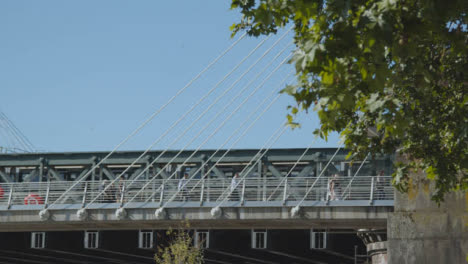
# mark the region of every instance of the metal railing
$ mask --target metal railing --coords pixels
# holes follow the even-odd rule
[[[97,197],[94,203],[118,203],[122,205],[131,199],[133,203],[144,202],[155,202],[161,205],[170,202],[201,202],[215,202],[224,200],[246,202],[252,201],[259,202],[265,202],[280,201],[284,203],[288,201],[298,201],[302,199],[310,187],[314,186],[305,199],[307,201],[365,200],[369,201],[380,200],[393,200],[393,190],[390,176],[361,176],[351,177],[343,176],[338,178],[326,177],[317,178],[313,177],[290,177],[285,180],[281,178],[244,178],[230,195],[231,179],[194,179],[186,182],[185,186],[178,188],[180,179],[162,180],[164,179],[154,180],[147,187],[148,180],[135,181],[129,186],[130,181],[121,181],[114,184],[102,195],[97,196],[106,186],[107,181],[88,181],[79,183],[58,201],[56,200],[75,183],[68,181],[7,183],[0,183],[0,206],[10,207],[16,205],[43,205],[45,209],[48,204],[80,204],[84,206]]]

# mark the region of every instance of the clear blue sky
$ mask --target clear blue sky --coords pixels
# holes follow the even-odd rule
[[[5,0],[0,2],[0,108],[40,150],[53,151],[87,151],[110,150],[189,81],[204,67],[234,41],[230,37],[229,26],[240,18],[239,12],[229,10],[229,1],[116,1],[21,1]],[[244,40],[218,64],[191,87],[173,104],[163,112],[141,133],[122,148],[126,150],[145,149],[167,129],[173,121],[184,113],[247,54],[261,39],[250,38]],[[287,105],[294,102],[285,94],[234,148],[260,148],[272,133],[285,119]],[[220,146],[267,94],[293,69],[292,64],[283,67],[215,137],[202,147],[214,149]],[[165,149],[181,131],[188,127],[193,120],[256,59],[279,37],[274,36],[224,83],[198,108],[159,144],[154,148]],[[313,111],[302,119],[303,128],[293,131],[287,131],[273,147],[307,147],[313,139],[312,132],[318,121]],[[241,81],[237,87],[196,124],[192,132],[170,148],[181,148],[228,103],[247,81]],[[223,115],[187,148],[195,149],[229,113]],[[266,58],[267,62],[293,39],[290,34]],[[314,147],[336,147],[338,136],[333,136],[329,142],[318,141]],[[249,81],[266,63],[262,63],[246,76]],[[247,92],[230,107],[231,111],[247,96]]]

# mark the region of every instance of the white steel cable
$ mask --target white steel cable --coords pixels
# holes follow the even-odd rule
[[[301,200],[296,206],[298,208],[305,200],[310,192],[310,190],[311,192],[314,186],[315,188],[315,183],[318,182],[318,181],[324,173],[335,157],[343,145],[343,140],[342,140],[339,146],[333,155],[324,168],[311,186],[310,186]]]
[[[210,124],[223,112],[246,90],[249,86],[265,72],[278,57],[284,53],[284,51],[291,45],[288,45],[280,51],[263,69],[263,70],[256,75],[248,84],[244,86],[244,88],[237,93],[233,100],[220,111],[219,111],[215,118],[210,121]],[[248,97],[250,97],[263,86],[266,81],[272,76],[272,74],[278,70],[280,66],[284,64],[290,56],[289,56],[281,62],[268,76],[263,80],[262,84],[258,85],[254,90]],[[233,86],[238,83],[241,79],[248,72],[246,71],[242,76],[242,77],[235,81],[228,91],[235,87]],[[146,171],[144,171],[134,178],[134,182],[139,177]],[[256,65],[259,60],[267,54],[263,54],[261,58],[252,66]],[[193,124],[199,119],[196,119],[189,128],[193,127]],[[163,155],[159,155],[155,160],[159,159]],[[178,156],[185,148],[179,152],[176,156]],[[206,109],[204,113],[205,113],[210,109]],[[147,165],[150,166],[154,163]],[[249,71],[253,67],[250,67]],[[160,174],[156,174],[155,177]],[[134,183],[132,181],[130,184]],[[276,45],[277,43],[273,44]],[[272,47],[271,46],[270,51]],[[231,115],[232,117],[232,112]]]
[[[221,207],[224,202],[229,198],[232,193],[238,186],[250,173],[254,167],[263,157],[268,151],[277,141],[284,133],[286,130],[287,126],[284,124],[282,124],[267,142],[269,142],[274,135],[276,135],[278,130],[280,130],[280,132],[273,141],[270,145],[270,146],[266,148],[262,155],[261,153],[263,149],[264,148],[260,149],[257,153],[249,162],[239,174],[239,175],[243,175],[239,180],[232,190],[228,189],[227,194],[215,207]],[[219,198],[223,197],[225,192],[223,192]],[[250,169],[245,173],[243,172],[250,167]],[[260,155],[257,159],[256,156],[259,154]],[[251,163],[255,160],[256,160],[252,165]]]
[[[239,174],[242,175],[243,173],[244,177],[243,175],[238,182],[234,187],[235,190],[237,187],[244,179],[250,172],[253,168],[261,159],[266,153],[269,149],[279,138],[285,131],[287,127],[286,125],[281,125],[267,141],[257,153],[253,157]],[[216,207],[219,207],[229,196],[232,192],[232,191],[227,190],[229,193]],[[265,147],[279,131],[281,131],[280,132],[268,148],[265,148]],[[249,171],[245,174],[244,173],[244,172],[249,166],[251,167]],[[225,191],[221,194],[220,198],[224,196]],[[262,155],[261,153],[263,149],[265,149],[265,151]],[[256,159],[257,155],[261,155],[258,158],[257,157]],[[252,165],[251,163],[255,160],[256,160]]]
[[[343,192],[343,195],[341,197],[342,201],[345,196],[347,190],[351,185],[353,181],[365,163],[370,154],[368,154],[362,162],[355,173],[346,187]]]
[[[18,146],[26,152],[30,152],[32,151],[22,139],[20,135],[17,134],[17,133],[10,124],[7,119],[6,116],[1,116],[4,129],[6,129],[2,132],[5,132],[12,145],[12,147]]]
[[[3,139],[4,138],[8,148],[15,148],[15,141],[12,137],[12,135],[7,131],[9,130],[5,125],[5,120],[1,120],[0,125],[0,127],[5,128],[0,130],[4,135]]]
[[[245,33],[240,37],[224,51],[211,62],[200,72],[181,89],[167,102],[162,106],[147,119],[139,126],[128,136],[122,141],[108,154],[89,170],[89,172],[84,175],[79,179],[70,187],[66,191],[62,193],[63,194],[50,205],[52,205],[61,199],[71,190],[79,183],[84,180],[88,176],[106,160],[116,151],[131,138],[135,135],[152,120],[163,110],[198,79],[209,69],[223,57],[243,39],[247,35]]]
[[[5,129],[1,131],[5,133],[6,133],[7,137],[11,137],[8,132],[12,132],[11,133],[21,146],[23,148],[26,150],[28,149],[28,148],[20,138],[20,137],[17,136],[16,133],[9,124],[8,120],[6,116],[3,112],[0,112],[0,126],[4,128]],[[10,144],[12,143],[11,141]]]
[[[26,145],[28,150],[32,152],[36,151],[34,146],[29,140],[16,126],[8,117],[6,114],[0,111],[0,113],[6,121],[7,123],[10,127],[17,135],[19,139],[20,140]]]
[[[256,91],[261,88],[268,79],[289,59],[290,55],[288,55],[269,75],[265,78],[261,84],[256,87],[254,91],[250,93],[246,99],[225,119],[203,143],[201,143],[197,149],[185,160],[181,166],[184,166],[187,162],[190,159],[197,153],[199,149],[215,135],[226,123],[250,98],[254,95]],[[129,201],[130,203],[138,195],[140,194],[143,189],[151,183],[153,179],[154,179],[174,160],[185,150],[185,147],[177,153],[177,155],[172,158],[157,174],[153,176],[151,180],[144,185]],[[198,137],[213,121],[217,119],[217,117],[231,104],[229,104],[212,119],[209,123],[197,136]],[[145,170],[149,169],[149,167],[157,160],[155,159],[152,163],[146,166]],[[164,180],[166,181],[174,176],[176,172],[174,172],[171,176]],[[190,145],[196,138],[195,138],[185,146]],[[137,178],[145,172],[143,171],[135,178]],[[239,93],[242,93],[244,89]]]
[[[270,35],[259,43],[250,53],[246,56],[227,74],[206,94],[195,104],[191,108],[191,109],[182,116],[162,135],[155,141],[136,159],[122,172],[113,180],[92,200],[87,204],[85,208],[88,208],[89,205],[93,203],[113,185],[117,180],[143,157],[151,150],[154,145],[155,145],[189,114],[199,105],[217,88],[255,52],[259,48],[272,36]],[[196,120],[192,121],[191,125],[184,130],[182,134],[177,137],[162,153],[149,164],[145,168],[139,175],[133,179],[136,180],[163,155],[167,152],[170,147],[178,142],[207,112],[225,95],[235,86],[231,86],[230,88],[226,90],[212,102],[208,108],[203,111]],[[189,144],[184,147],[184,149],[189,145]],[[205,130],[206,128],[209,126],[205,126]]]
[[[225,146],[240,130],[250,119],[263,105],[266,101],[270,99],[273,94],[275,93],[276,89],[273,89],[271,93],[268,97],[265,97],[263,101],[259,104],[258,104],[256,109],[252,111],[246,119],[214,153],[204,161],[201,165],[192,175],[188,180],[187,178],[187,183],[191,181],[204,166]],[[229,147],[217,161],[205,174],[209,174],[214,167],[219,164],[226,155],[230,152],[234,145],[238,143],[243,137],[253,126],[265,112],[269,110],[272,105],[279,99],[280,95],[279,93],[274,99],[270,101],[269,105],[265,108],[251,124],[247,129],[245,129],[241,136],[239,136],[237,140]],[[174,200],[177,196],[180,190],[177,190],[166,203],[162,204],[159,208],[164,208],[164,205]],[[283,83],[292,75],[290,74],[281,81],[279,86],[282,87]],[[198,186],[199,181],[193,186],[192,190]],[[147,199],[147,201],[151,199],[154,194]]]
[[[331,163],[337,154],[344,144],[345,138],[342,138],[337,149],[334,154],[319,175],[314,182],[308,189],[306,193],[303,198],[293,209],[295,208],[296,213],[297,213],[299,209],[301,204],[304,202],[308,195],[312,190],[315,185]],[[345,129],[352,123],[350,122],[349,122]],[[362,119],[362,116],[360,116],[358,121]]]
[[[222,160],[230,151],[243,137],[253,126],[268,109],[278,100],[281,94],[278,94],[270,103],[261,113],[243,132],[231,145],[223,154],[218,160],[205,174],[209,174],[218,163],[222,161]],[[205,163],[206,164],[223,146],[229,142],[232,138],[250,119],[263,105],[277,90],[273,89],[270,95],[263,100],[257,107],[248,117],[231,135],[215,153],[213,153],[211,157],[209,157]],[[280,83],[279,87],[281,87],[291,75],[293,73],[289,73]],[[196,187],[199,184],[197,183],[192,189]]]
[[[253,64],[249,68],[226,90],[213,101],[208,108],[204,110],[202,114],[200,114],[198,118],[192,121],[191,125],[184,130],[182,134],[177,137],[172,143],[149,164],[132,180],[128,186],[130,186],[144,173],[167,152],[168,149],[179,141],[201,118],[224,96],[235,87],[236,84],[259,62],[286,36],[287,31],[283,36],[279,39]],[[200,136],[202,132],[206,129],[238,98],[249,86],[254,80],[260,76],[259,74],[247,85],[231,100],[229,104],[224,106],[223,110],[219,111],[217,115],[187,144],[176,155],[173,160],[179,156],[188,146]],[[137,162],[156,144],[163,138],[161,136],[144,152],[130,165],[122,172],[89,203],[86,208],[100,197],[100,195],[104,194],[107,189],[118,180],[118,178],[131,168]],[[166,132],[163,136],[164,136],[176,125],[186,116],[184,115],[169,129]],[[274,60],[282,54],[287,47],[275,56],[275,57],[268,65],[265,69],[274,62]],[[190,111],[194,110],[195,108],[203,100],[200,100]],[[225,76],[224,80],[234,71],[231,71],[231,73]],[[157,177],[161,172],[152,177]],[[218,82],[217,87],[222,82]],[[261,42],[259,46],[265,42]],[[247,55],[250,56],[251,54]]]
[[[314,139],[305,150],[299,158],[293,165],[275,189],[268,198],[267,201],[269,201],[281,185],[289,176],[298,164],[304,157],[305,155],[313,145],[314,145],[318,138],[318,136],[315,136]]]

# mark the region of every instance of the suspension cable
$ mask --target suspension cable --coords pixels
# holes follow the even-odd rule
[[[9,118],[5,113],[2,113],[4,117],[9,125],[18,135],[21,140],[28,146],[29,150],[30,150],[33,152],[35,151],[35,147],[34,146],[31,142],[23,133]]]
[[[160,157],[166,153],[168,149],[184,136],[206,113],[225,95],[234,88],[237,83],[261,60],[284,38],[289,31],[288,31],[279,39],[253,64],[222,94],[216,98],[216,99],[198,118],[193,121],[190,126],[186,128],[182,134],[174,141],[161,153],[151,163],[146,165],[144,169],[130,182],[129,186],[133,185],[134,182],[144,173],[156,162],[158,161]],[[249,87],[252,82],[256,80],[261,74],[259,74],[247,85],[231,100],[229,104],[224,107],[221,111],[218,111],[217,115],[207,124],[204,127],[199,133],[176,154],[168,164],[174,160],[192,143],[201,135],[203,131],[207,129],[245,90]],[[157,143],[155,142],[136,160],[124,171],[118,176],[93,199],[87,206],[93,203],[101,195],[122,175],[133,165],[150,150],[152,146]],[[265,69],[274,62],[274,60],[282,54],[288,46],[275,56],[275,57],[268,65]],[[162,171],[159,171],[153,178],[157,177]],[[256,92],[252,92],[248,98],[250,98]],[[287,61],[285,59],[280,65]],[[208,138],[204,143],[205,143],[210,139]],[[214,133],[209,137],[211,137],[216,133]],[[257,90],[261,87],[259,86],[256,90]],[[220,130],[217,128],[216,132]],[[192,154],[194,155],[197,151]],[[246,102],[244,100],[243,104]],[[280,67],[278,67],[275,71]]]
[[[298,208],[299,210],[301,204],[304,202],[308,195],[312,190],[315,185],[326,170],[333,160],[334,158],[337,154],[344,144],[345,138],[342,138],[339,143],[339,145],[337,149],[329,161],[311,186],[310,186],[305,194],[301,200],[294,208],[297,209],[294,211],[298,212]],[[351,121],[350,121],[345,128],[345,130],[349,126],[351,125]],[[362,114],[359,118],[358,123],[363,117],[363,116]]]
[[[19,144],[23,147],[25,151],[30,152],[34,152],[34,148],[27,138],[22,133],[6,115],[2,112],[0,112],[0,116],[3,120],[6,126],[5,128],[9,130]]]
[[[142,129],[162,111],[197,80],[209,69],[215,64],[231,50],[247,35],[245,33],[240,37],[224,51],[211,62],[200,72],[181,89],[170,99],[139,126],[128,136],[122,141],[109,153],[95,165],[84,175],[79,179],[71,186],[56,199],[51,205],[55,204],[55,203],[61,199],[71,190],[78,184],[85,179],[97,168],[125,143]]]
[[[11,136],[6,130],[2,129],[0,129],[0,133],[2,133],[5,140],[6,146],[4,147],[11,146],[12,148],[16,146],[15,145],[11,138]],[[3,128],[4,126],[4,120],[0,120],[0,128]]]
[[[291,29],[290,29],[268,49],[265,53],[241,75],[228,89],[211,104],[209,108],[208,108],[194,121],[192,123],[188,128],[186,128],[182,135],[180,135],[177,141],[170,144],[171,147],[174,144],[192,128],[198,120],[200,120],[202,116],[206,113],[225,95],[234,88],[236,84],[240,82],[244,76],[248,73],[281,41]],[[236,95],[230,102],[230,103],[223,108],[223,110],[219,111],[214,120],[224,111],[257,79],[258,79],[263,72],[281,55],[285,52],[284,51],[291,45],[288,45],[274,57],[264,69],[259,73],[239,92]],[[134,179],[130,184],[131,184],[141,176],[146,170],[137,175]],[[169,148],[169,147],[159,155],[155,160],[158,160]],[[133,163],[130,166],[134,165],[138,160],[146,154],[145,152]],[[119,177],[127,171],[123,171],[118,177]],[[154,143],[149,147],[151,148],[157,143]],[[205,126],[206,128],[209,126]]]
[[[264,148],[260,149],[253,157],[249,162],[239,174],[242,175],[240,179],[235,185],[232,190],[228,189],[227,194],[215,207],[221,207],[224,202],[229,198],[232,193],[238,186],[250,173],[254,167],[263,157],[268,151],[277,141],[284,133],[286,130],[287,126],[283,124],[275,131],[275,132],[270,139],[266,142],[269,142],[276,134],[276,138],[274,138],[272,143],[267,147],[263,153],[261,153]],[[221,195],[220,198],[222,198],[226,192],[225,190]],[[255,160],[256,160],[252,165],[250,164]],[[248,168],[249,168],[247,172],[244,171]],[[257,157],[256,159],[257,155],[259,155],[258,158]],[[219,197],[218,200],[216,201],[219,201]]]
[[[368,158],[370,154],[368,154],[362,162],[353,176],[348,184],[344,190],[342,195],[341,197],[342,201],[345,196],[345,194],[347,190],[350,186],[361,169],[367,160],[367,158]]]
[[[315,183],[318,182],[318,181],[324,173],[335,157],[340,150],[344,143],[343,144],[343,140],[342,140],[339,146],[331,158],[328,162],[325,167],[321,172],[312,185],[308,189],[305,194],[301,200],[296,206],[298,208],[303,203],[310,192],[312,191],[313,187],[315,187]]]
[[[270,99],[272,95],[276,92],[276,89],[273,89],[270,95],[265,98],[257,107],[255,110],[253,110],[245,120],[230,136],[212,155],[205,160],[202,164],[192,175],[188,180],[187,178],[187,183],[191,181],[196,175],[216,154],[231,140],[233,136],[237,134],[240,130],[250,119],[263,105],[266,101]],[[268,111],[273,104],[279,99],[280,95],[279,93],[273,100],[271,100],[268,106],[264,108],[264,109],[242,134],[234,143],[232,143],[228,150],[226,150],[223,154],[217,161],[205,174],[209,174],[215,166],[219,164],[226,155],[232,150],[233,146],[237,144],[243,137],[263,115],[267,111]],[[177,190],[168,201],[160,206],[163,209],[164,205],[174,200],[177,196],[180,191],[181,190]],[[284,83],[292,74],[288,74],[280,83],[279,87],[281,87]],[[193,186],[192,190],[197,187],[200,181]],[[147,199],[148,201],[154,194]]]
[[[267,201],[269,201],[279,188],[283,182],[287,179],[298,164],[304,157],[311,147],[314,145],[318,138],[318,136],[315,136],[314,139],[305,150],[299,158],[293,165],[281,181],[272,193],[268,198]]]
[[[252,97],[254,93],[264,85],[266,81],[270,79],[273,74],[289,59],[290,55],[287,56],[263,81],[260,85],[258,85],[255,89],[228,117],[224,120],[204,142],[200,144],[198,148],[185,160],[181,166],[185,165],[189,159],[191,159],[206,142],[218,132],[235,113],[248,101],[248,99]],[[132,197],[129,202],[133,200],[143,189],[151,183],[153,179],[154,179],[176,158],[180,155],[185,148],[176,153],[178,154],[172,158],[157,174],[153,176],[151,180],[143,186],[144,187]],[[208,125],[212,123],[222,111],[220,111],[217,116],[210,121]],[[175,174],[174,172],[171,176],[164,180],[166,181],[172,178]],[[152,163],[145,168],[145,170],[157,160],[155,159]],[[188,146],[192,142],[188,142],[190,143],[185,146]],[[225,107],[223,111],[227,108]],[[143,172],[139,174],[141,175],[143,173]]]

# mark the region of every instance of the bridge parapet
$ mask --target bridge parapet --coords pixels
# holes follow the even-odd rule
[[[393,200],[393,190],[390,176],[363,176],[349,177],[343,176],[341,177],[319,177],[259,178],[244,178],[234,187],[231,179],[203,179],[181,180],[174,179],[164,180],[159,179],[135,181],[123,180],[112,184],[107,182],[85,181],[75,185],[71,190],[74,182],[66,181],[7,183],[1,183],[2,193],[0,197],[0,210],[7,210],[11,208],[21,208],[26,211],[32,205],[39,205],[50,209],[61,208],[65,205],[75,205],[88,208],[93,204],[117,203],[121,207],[127,207],[133,204],[150,204],[167,207],[202,207],[228,201],[234,201],[235,206],[255,205],[262,206],[294,205],[300,201],[333,205],[335,201],[346,202],[353,205],[353,201],[367,201],[370,205],[377,201],[384,201]]]
[[[198,179],[187,182],[185,192],[178,188],[177,180],[154,181],[154,185],[141,189],[148,181],[136,182],[122,181],[116,186],[112,197],[103,196],[99,199],[100,187],[96,182],[84,182],[71,191],[60,201],[56,200],[73,182],[16,183],[2,184],[5,194],[0,200],[0,231],[24,230],[81,230],[90,225],[100,229],[121,229],[167,227],[177,221],[188,220],[197,228],[244,228],[248,227],[271,228],[311,228],[315,227],[344,228],[385,228],[388,213],[393,211],[393,190],[390,185],[390,177],[381,177],[382,188],[375,184],[377,178],[370,176],[358,176],[354,178],[348,177],[298,178],[276,179],[246,178],[238,186],[238,194],[226,196],[230,189],[230,182],[224,179]],[[301,203],[301,211],[295,216],[290,210]],[[219,215],[213,215],[213,208],[219,208]],[[335,181],[335,190],[330,189],[331,180]],[[24,200],[32,195],[37,199]],[[220,201],[227,200],[219,207]]]

